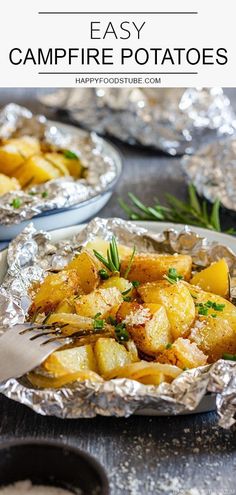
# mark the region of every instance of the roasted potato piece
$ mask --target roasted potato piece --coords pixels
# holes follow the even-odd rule
[[[46,160],[54,167],[58,170],[61,176],[68,176],[70,175],[68,170],[64,163],[63,162],[63,155],[60,154],[55,152],[50,152],[52,153],[46,153],[43,155]]]
[[[73,296],[70,298],[68,298],[61,301],[57,307],[55,311],[55,313],[66,313],[70,314],[75,313],[75,309],[74,298]]]
[[[37,291],[30,309],[30,314],[32,314],[36,311],[47,314],[55,309],[62,300],[69,298],[73,295],[77,293],[80,288],[79,284],[80,280],[76,270],[63,270],[58,273],[54,274],[49,274],[44,280]]]
[[[51,164],[45,159],[43,155],[34,155],[29,158],[15,171],[14,175],[19,181],[22,187],[27,187],[46,182],[46,181],[60,177],[61,175],[60,171]]]
[[[0,173],[0,196],[5,194],[11,191],[19,190],[20,189],[20,185],[17,179],[13,178],[9,178],[9,177],[5,175]]]
[[[98,272],[101,268],[101,264],[94,255],[86,250],[82,251],[82,252],[72,259],[65,269],[68,270],[75,269],[80,279],[80,286],[83,293],[87,294],[91,292],[96,288],[97,288],[101,280]]]
[[[180,337],[173,344],[169,344],[165,350],[158,356],[157,361],[161,363],[165,363],[175,365],[182,369],[187,368],[195,368],[199,366],[205,365],[207,361],[207,356],[198,348],[196,344],[187,339],[184,339]]]
[[[193,285],[195,285],[206,291],[219,295],[223,297],[229,297],[229,269],[227,263],[225,259],[222,259],[213,263],[208,267],[197,273],[193,276],[190,282]]]
[[[134,292],[132,284],[126,279],[125,278],[115,275],[113,276],[103,282],[102,287],[103,288],[110,288],[114,287],[118,289],[121,293],[128,291],[129,291],[127,295],[130,297],[133,293]]]
[[[125,347],[117,342],[113,339],[109,338],[101,338],[97,340],[95,345],[94,350],[98,366],[99,372],[103,377],[113,369],[133,362],[133,356],[127,351]]]
[[[14,176],[17,168],[29,157],[36,153],[40,153],[40,143],[35,137],[25,136],[20,138],[13,138],[6,141],[0,148],[0,172],[10,176]]]
[[[218,295],[202,291],[200,288],[193,286],[189,286],[190,290],[195,302],[198,315],[198,320],[193,327],[189,338],[196,343],[203,352],[209,356],[208,361],[213,362],[222,357],[222,353],[236,353],[236,307],[230,302]]]
[[[53,153],[46,153],[44,157],[63,172],[63,175],[70,175],[78,179],[81,175],[83,168],[81,162],[79,158],[75,159],[76,158],[69,158],[65,157],[62,153],[51,152]]]
[[[99,252],[100,254],[106,258],[107,254],[107,251],[109,247],[109,242],[99,238],[94,239],[96,240],[90,241],[86,244],[86,249],[88,249],[92,251],[95,250]],[[119,255],[121,259],[132,254],[132,248],[130,248],[121,244],[118,244],[118,249]]]
[[[201,315],[201,308],[199,308],[199,304],[213,303],[213,307],[211,307],[211,304],[208,304],[207,313],[208,313],[205,317],[212,315],[212,314],[217,316],[217,318],[222,318],[229,321],[230,325],[236,330],[236,307],[229,301],[218,295],[203,291],[199,287],[195,286],[191,286],[190,284],[184,284],[187,286],[196,306],[197,311],[197,315],[203,316],[205,315]],[[214,304],[217,305],[215,310]]]
[[[61,350],[55,352],[49,356],[43,364],[44,369],[51,373],[56,377],[64,375],[68,373],[73,373],[79,371],[88,370],[97,371],[97,367],[92,345],[88,344],[88,345]]]
[[[195,308],[194,301],[187,286],[184,282],[180,282],[172,284],[164,280],[164,281],[148,283],[141,285],[137,290],[142,299],[146,303],[157,303],[163,305],[166,310],[169,322],[170,322],[172,335],[174,339],[183,336],[187,336],[194,321],[195,317]]]
[[[191,341],[196,343],[199,348],[208,356],[208,362],[210,363],[214,362],[218,359],[222,358],[222,355],[225,353],[236,354],[236,333],[235,329],[230,325],[228,320],[221,317],[212,318],[211,316],[206,318],[202,317],[196,324],[192,330],[189,337]]]
[[[189,280],[191,275],[192,259],[189,255],[169,255],[153,253],[142,253],[140,254],[136,254],[133,261],[127,278],[131,281],[137,280],[142,283],[157,281],[162,279],[165,274],[167,274],[170,268],[175,268],[179,275],[181,275],[185,280]],[[121,275],[124,276],[129,264],[130,258],[126,257],[121,264]]]
[[[117,316],[117,320],[120,321],[122,315],[126,314],[125,318],[121,319],[126,325],[128,331],[138,348],[138,349],[147,354],[152,356],[164,349],[167,344],[172,341],[170,326],[169,320],[168,320],[165,308],[159,304],[148,304],[140,305],[127,302],[124,302],[119,309]]]
[[[80,296],[79,298],[75,300],[75,307],[77,314],[82,316],[89,317],[93,318],[97,313],[101,313],[101,317],[105,317],[109,316],[111,311],[114,306],[117,310],[119,306],[123,300],[122,296],[120,292],[117,288],[113,287],[113,288],[104,289],[102,288],[94,291],[89,294]]]

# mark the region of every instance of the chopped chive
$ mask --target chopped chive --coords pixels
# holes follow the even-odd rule
[[[233,354],[224,353],[222,356],[223,359],[227,360],[236,361],[236,354],[233,355]]]
[[[124,296],[123,299],[123,301],[128,302],[132,301],[131,300],[131,297],[129,296]]]
[[[41,195],[42,197],[43,198],[49,197],[48,196],[48,192],[47,191],[43,191]]]
[[[138,281],[133,281],[131,282],[134,288],[136,288],[140,286],[140,282]]]
[[[65,158],[71,159],[75,159],[78,160],[78,158],[77,154],[70,150],[67,150],[67,149],[63,151],[63,156],[64,154]]]
[[[176,283],[184,278],[183,277],[183,276],[179,274],[175,268],[169,268],[168,273],[169,274],[164,275],[164,277],[168,282],[172,284]]]
[[[107,271],[104,269],[102,269],[98,271],[98,273],[100,277],[102,280],[106,280],[109,279],[109,275]]]
[[[18,198],[14,198],[10,204],[10,206],[11,206],[16,209],[20,208],[21,204],[22,204],[21,199]]]
[[[172,348],[172,344],[170,343],[169,342],[166,346],[166,349],[168,349]]]

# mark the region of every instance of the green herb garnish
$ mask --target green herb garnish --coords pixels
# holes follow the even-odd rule
[[[169,273],[162,278],[165,278],[169,283],[173,284],[183,279],[183,276],[179,274],[175,268],[169,268],[168,272]]]
[[[99,318],[101,315],[101,313],[97,313],[94,317],[93,326],[94,330],[99,330],[104,328],[104,323],[105,323],[104,319]]]
[[[205,303],[195,303],[195,304],[198,309],[198,313],[199,315],[203,315],[205,316],[209,314],[209,309],[220,312],[224,310],[225,304],[219,304],[215,302],[209,300]],[[214,318],[218,317],[216,316],[218,315],[214,313],[209,316],[212,316]]]
[[[48,192],[47,191],[43,191],[41,195],[42,197],[43,198],[49,197],[48,196]]]
[[[63,153],[64,157],[70,159],[74,159],[78,160],[78,158],[77,154],[70,150],[64,150]]]
[[[133,249],[128,265],[124,275],[124,278],[128,278],[127,277],[130,271],[134,258],[136,252],[136,248],[134,245]]]
[[[14,198],[10,204],[10,206],[11,206],[16,209],[20,208],[20,207],[22,203],[20,199],[18,198]]]
[[[126,327],[125,323],[120,323],[115,326],[115,334],[116,338],[119,343],[127,342],[129,339],[130,338],[129,333],[126,328]]]
[[[169,342],[166,346],[166,349],[168,349],[172,348],[172,344],[170,343]]]
[[[111,324],[112,326],[116,326],[117,324],[117,323],[116,319],[111,316],[110,315],[107,319],[107,323]]]
[[[129,296],[123,296],[123,301],[128,302],[132,301],[131,300],[131,297]]]
[[[108,248],[107,253],[107,259],[103,257],[100,253],[95,250],[93,250],[94,254],[108,270],[114,273],[119,272],[120,270],[120,262],[118,250],[116,240],[114,236],[113,236]]]
[[[102,269],[98,271],[98,273],[102,280],[107,280],[109,278],[109,274],[108,273],[105,269]]]
[[[126,294],[130,294],[129,293],[132,289],[132,287],[129,288],[121,293],[123,296],[128,295]]]
[[[217,198],[211,207],[206,200],[200,200],[197,195],[196,190],[193,184],[188,185],[188,201],[185,202],[180,200],[171,194],[166,194],[167,206],[162,205],[157,199],[153,206],[147,206],[141,202],[139,198],[132,193],[128,193],[128,195],[131,205],[127,204],[123,199],[119,199],[119,203],[121,207],[126,213],[131,220],[157,221],[167,221],[175,223],[182,223],[206,228],[217,231],[221,231],[220,216],[220,202]],[[234,228],[226,230],[225,232],[234,235],[236,231]]]
[[[134,288],[136,288],[140,286],[140,282],[138,281],[133,281],[131,282]]]
[[[233,355],[233,354],[224,353],[222,356],[223,359],[227,360],[236,361],[236,354]]]

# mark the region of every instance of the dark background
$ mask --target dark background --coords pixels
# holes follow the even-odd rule
[[[0,439],[35,437],[56,439],[69,444],[76,445],[94,455],[105,467],[110,478],[112,495],[147,495],[151,494],[182,495],[235,495],[236,451],[236,428],[226,431],[217,426],[217,416],[214,412],[206,414],[171,417],[132,417],[125,419],[106,418],[66,420],[40,416],[21,405],[0,396]],[[183,199],[187,197],[187,189],[179,158],[171,158],[157,152],[117,143],[122,153],[124,160],[124,171],[118,186],[111,200],[101,212],[101,216],[125,216],[116,201],[119,196],[126,197],[128,191],[132,191],[150,204],[154,195],[163,201],[165,192],[169,192]],[[34,111],[43,112],[42,108],[35,98],[41,90],[28,89],[0,89],[0,106],[13,101],[27,106]],[[223,228],[235,225],[235,220],[223,214]],[[226,90],[236,111],[236,89]]]

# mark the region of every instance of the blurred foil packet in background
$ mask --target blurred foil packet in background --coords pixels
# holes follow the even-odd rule
[[[78,89],[60,89],[48,94],[40,95],[40,102],[54,111],[65,111],[68,118],[87,129],[96,131],[100,134],[108,134],[128,143],[152,147],[163,151],[171,155],[191,154],[198,149],[199,145],[205,144],[221,137],[234,135],[236,127],[236,117],[233,111],[229,100],[221,88],[149,88],[108,88],[104,89],[88,88]]]
[[[182,160],[182,165],[184,170],[187,175],[189,182],[193,183],[199,195],[204,197],[211,202],[214,202],[217,198],[225,208],[236,211],[236,203],[235,199],[236,191],[236,137],[233,137],[217,141],[201,147],[195,154],[191,156],[185,155]]]
[[[0,197],[0,224],[5,225],[17,224],[47,211],[68,208],[93,199],[112,189],[119,177],[121,170],[121,161],[117,152],[104,140],[95,134],[64,124],[48,121],[44,115],[33,115],[28,109],[12,103],[2,109],[0,113],[0,141],[9,138],[17,138],[21,136],[33,136],[39,139],[42,144],[52,151],[67,149],[72,150],[79,158],[86,173],[84,177],[75,180],[70,176],[63,176],[23,190],[9,192]],[[15,208],[12,201],[19,200],[19,206]]]

